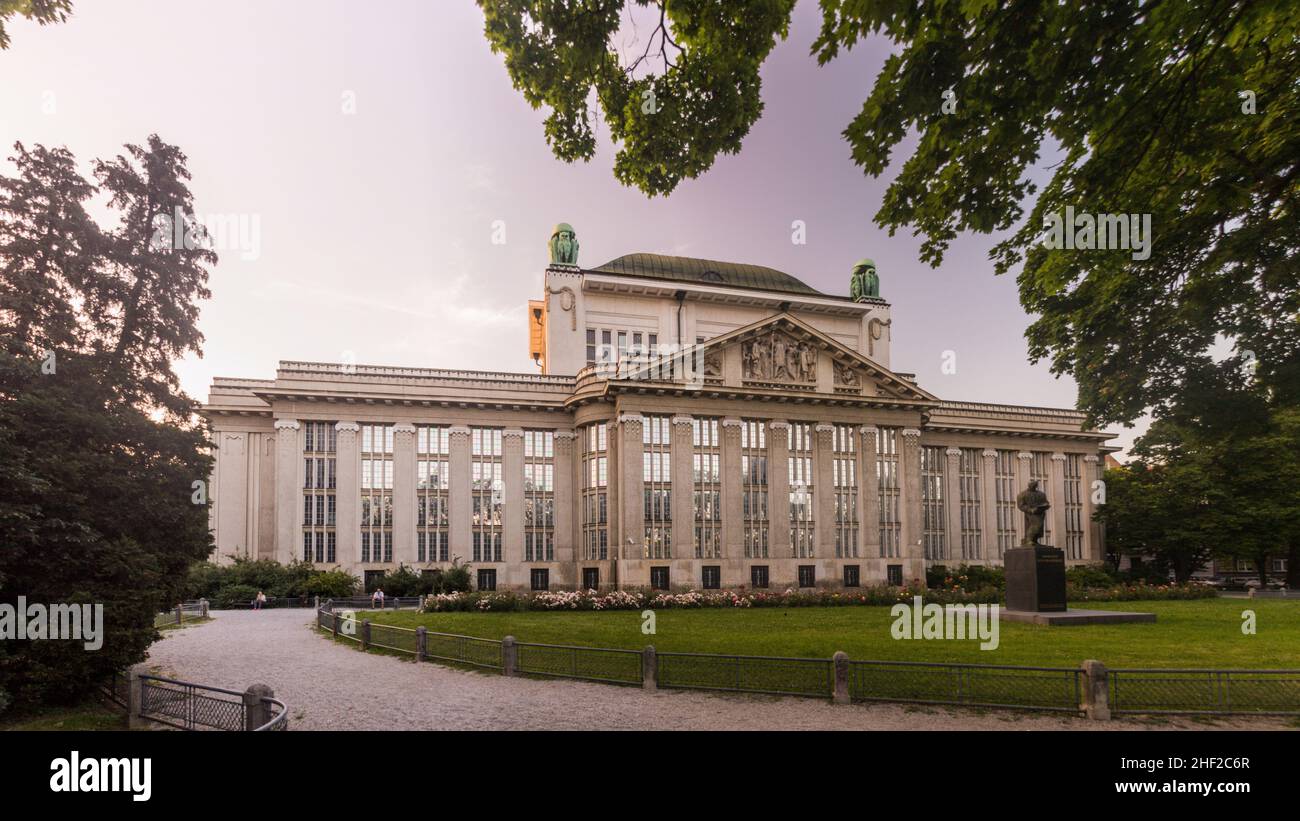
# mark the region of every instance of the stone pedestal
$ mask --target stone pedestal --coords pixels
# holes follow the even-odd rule
[[[1064,551],[1052,547],[1037,545],[1010,549],[1005,552],[1004,561],[1006,580],[1006,606],[1008,610],[1034,612],[1065,612],[1067,607]]]

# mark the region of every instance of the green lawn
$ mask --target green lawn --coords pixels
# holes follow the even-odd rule
[[[452,613],[423,614],[387,611],[357,614],[374,622],[413,628],[422,624],[432,631],[498,639],[508,634],[523,642],[637,649],[652,643],[659,651],[826,658],[841,649],[857,660],[897,660],[1077,667],[1084,659],[1097,659],[1111,667],[1300,668],[1300,601],[1210,599],[1189,601],[1090,603],[1090,608],[1155,612],[1158,623],[1103,626],[1046,627],[1001,623],[997,650],[980,651],[978,641],[894,640],[889,629],[893,620],[888,607],[713,609],[656,611],[656,635],[642,635],[639,611],[590,612]],[[1257,614],[1257,634],[1249,637],[1241,632],[1241,611],[1250,608]]]
[[[81,704],[69,706],[48,707],[22,714],[6,715],[0,720],[0,731],[116,731],[128,729],[125,714],[122,709],[107,705],[93,698]]]

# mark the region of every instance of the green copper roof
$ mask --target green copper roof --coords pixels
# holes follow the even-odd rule
[[[622,256],[595,268],[587,269],[594,273],[639,277],[684,282],[716,285],[812,296],[826,296],[793,276],[765,266],[645,253],[635,253]]]

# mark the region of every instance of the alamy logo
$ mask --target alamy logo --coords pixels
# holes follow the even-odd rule
[[[25,596],[19,596],[16,604],[0,603],[0,640],[74,640],[83,641],[85,650],[92,651],[100,649],[103,643],[103,604],[60,604],[48,605],[37,603],[28,604]]]
[[[79,752],[74,749],[68,758],[55,758],[51,763],[50,788],[52,792],[131,792],[133,801],[148,801],[151,796],[151,759],[125,758],[81,758]]]
[[[942,606],[936,603],[924,604],[921,596],[913,596],[913,604],[900,603],[891,607],[891,616],[895,618],[891,628],[891,635],[896,640],[946,639],[953,640],[981,640],[980,650],[996,650],[999,644],[999,604],[950,604]]]
[[[1046,219],[1044,246],[1050,249],[1081,250],[1130,250],[1132,259],[1139,261],[1147,260],[1151,255],[1152,232],[1152,214],[1104,214],[1076,213],[1073,206],[1067,206],[1062,214],[1052,212],[1047,214]]]

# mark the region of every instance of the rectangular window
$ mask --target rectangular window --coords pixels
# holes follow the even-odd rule
[[[664,566],[650,568],[650,581],[652,589],[659,590],[669,590],[669,568]]]
[[[582,559],[589,561],[608,559],[608,522],[607,515],[608,497],[607,493],[608,477],[607,426],[605,421],[585,426],[578,431],[582,447]]]
[[[524,430],[524,471],[525,561],[532,562],[554,561],[555,526],[554,521],[554,432],[549,430]]]
[[[946,553],[945,469],[946,465],[945,449],[940,446],[923,446],[920,451],[921,463],[921,496],[924,556],[928,560],[943,560],[947,558]]]
[[[449,437],[450,428],[446,426],[421,426],[416,427],[416,505],[417,559],[420,563],[449,561],[448,523],[449,519],[449,483],[450,479],[449,460],[450,456]]]
[[[855,588],[860,587],[860,566],[856,565],[846,565],[843,569],[843,583],[845,587]]]
[[[695,535],[695,558],[714,559],[721,557],[721,469],[720,422],[718,418],[702,418],[693,418],[693,500]]]
[[[887,566],[887,581],[890,586],[903,586],[903,570],[902,565],[896,564],[891,564]]]
[[[362,562],[392,563],[394,425],[388,424],[362,424],[360,432],[361,470],[360,481]]]
[[[981,489],[981,450],[973,448],[960,448],[959,464],[960,514],[962,559],[979,559],[982,555],[982,518],[980,501]]]
[[[768,558],[768,492],[766,423],[758,420],[744,420],[741,425],[741,444],[742,494],[745,558]]]
[[[789,422],[788,432],[789,454],[788,460],[790,513],[790,541],[791,555],[796,558],[810,558],[815,556],[813,455],[815,450],[814,424],[806,422]]]
[[[798,585],[802,588],[810,588],[815,586],[815,565],[800,565],[798,568]]]
[[[481,591],[496,591],[497,573],[496,569],[479,569],[477,572],[477,589]]]
[[[1084,532],[1082,494],[1082,458],[1079,453],[1065,454],[1064,470],[1065,554],[1068,559],[1080,560],[1084,558],[1083,551]]]
[[[533,568],[530,572],[530,585],[532,591],[544,591],[549,590],[549,569],[545,568]]]
[[[502,562],[503,516],[503,428],[471,427],[471,532],[472,562]]]
[[[836,558],[855,558],[859,556],[858,536],[859,528],[856,438],[853,425],[836,424],[833,433],[833,480],[835,499]]]
[[[306,562],[331,564],[336,562],[335,535],[337,437],[336,422],[299,420],[304,440],[303,550],[302,559]],[[278,435],[295,435],[291,429],[278,430]]]
[[[769,586],[769,568],[766,566],[751,566],[751,586],[756,589],[767,589]]]
[[[589,590],[598,590],[600,585],[600,572],[599,568],[583,568],[583,588]]]
[[[642,422],[643,448],[644,559],[663,559],[672,558],[672,518],[671,443],[672,421],[669,415],[645,415]]]
[[[1016,547],[1018,543],[1017,530],[1017,521],[1018,513],[1015,502],[1018,492],[1016,487],[1015,466],[1016,453],[1010,450],[998,450],[995,459],[995,479],[998,558],[1002,558],[1006,550]]]
[[[706,566],[702,566],[702,585],[704,589],[713,590],[720,589],[721,585],[721,577],[720,566]]]
[[[899,473],[898,428],[882,427],[877,430],[877,470],[879,494],[880,557],[885,558],[897,558],[901,556],[901,533]]]

